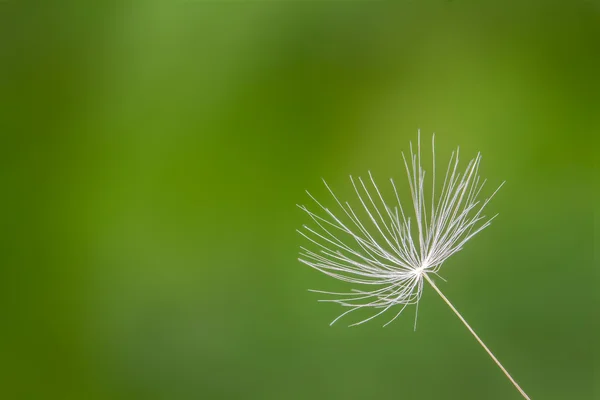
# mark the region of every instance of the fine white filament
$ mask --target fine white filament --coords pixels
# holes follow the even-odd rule
[[[469,162],[464,170],[459,170],[459,149],[452,152],[440,191],[436,193],[435,136],[432,137],[432,169],[431,190],[425,188],[425,172],[421,163],[421,143],[419,131],[416,154],[410,143],[410,158],[402,153],[412,199],[412,207],[403,206],[394,181],[390,180],[394,203],[387,203],[370,172],[368,180],[350,178],[360,206],[355,209],[347,202],[341,202],[326,182],[324,183],[340,210],[337,215],[307,192],[320,210],[319,214],[299,205],[310,217],[314,223],[312,227],[305,225],[298,232],[313,245],[314,251],[302,246],[299,261],[327,275],[352,284],[360,285],[364,289],[352,289],[346,293],[312,291],[336,297],[320,301],[337,303],[348,309],[331,322],[331,324],[356,310],[373,309],[372,315],[349,326],[356,326],[371,320],[398,306],[384,327],[395,320],[409,304],[418,307],[425,279],[450,307],[524,397],[530,399],[434,283],[429,274],[436,275],[444,261],[463,248],[466,242],[489,225],[495,217],[487,218],[482,212],[502,184],[484,201],[477,199],[486,182],[478,174],[481,158],[479,153]],[[364,215],[363,221],[358,217]]]

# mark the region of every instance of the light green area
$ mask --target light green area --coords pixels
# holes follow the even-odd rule
[[[310,204],[305,189],[326,200],[327,192],[319,179],[326,178],[343,198],[353,201],[348,175],[365,175],[370,169],[383,184],[391,176],[406,189],[400,154],[420,129],[425,137],[436,131],[440,166],[457,144],[466,158],[483,152],[482,172],[492,186],[508,181],[488,210],[501,215],[443,267],[439,285],[533,399],[593,400],[595,347],[598,343],[592,198],[599,198],[592,163],[599,129],[600,9],[594,1],[519,1],[486,3],[455,0],[393,3],[385,1],[159,1],[128,5],[120,4],[29,5],[12,1],[0,3],[0,158],[2,238],[0,248],[0,397],[8,399],[329,399],[519,399],[519,395],[438,296],[427,286],[420,306],[417,332],[413,332],[414,308],[384,329],[385,318],[351,329],[344,327],[356,318],[327,326],[342,310],[335,305],[318,303],[308,288],[338,291],[347,287],[297,262],[301,238],[294,230],[308,221],[295,204]]]

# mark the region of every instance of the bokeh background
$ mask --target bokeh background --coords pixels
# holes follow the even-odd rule
[[[0,242],[0,398],[13,399],[517,399],[521,397],[437,295],[427,286],[421,303],[417,331],[413,332],[414,308],[384,329],[385,318],[350,329],[351,318],[329,328],[328,323],[342,311],[335,305],[318,303],[308,288],[335,290],[347,288],[296,261],[302,238],[294,231],[308,220],[295,204],[310,204],[305,189],[325,200],[328,196],[320,179],[325,177],[343,198],[355,202],[348,177],[372,171],[382,182],[393,176],[407,194],[400,154],[420,130],[427,139],[435,131],[440,165],[459,144],[464,158],[483,152],[482,172],[492,186],[508,181],[489,207],[499,218],[444,266],[441,287],[533,399],[598,399],[600,376],[593,362],[598,357],[597,266],[594,256],[594,201],[599,196],[593,164],[599,130],[600,8],[595,1],[378,1],[189,1],[29,3],[8,0],[0,3],[0,156],[2,236]]]

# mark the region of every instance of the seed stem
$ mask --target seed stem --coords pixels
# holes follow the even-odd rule
[[[528,396],[512,377],[499,361],[485,344],[479,337],[467,322],[458,311],[440,290],[426,273],[423,273],[425,278],[433,288],[459,318],[467,328],[470,332],[498,366],[517,389],[520,393],[525,399],[530,400]]]

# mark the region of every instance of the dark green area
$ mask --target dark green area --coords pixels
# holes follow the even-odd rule
[[[419,310],[418,330],[413,332],[414,308],[384,329],[385,317],[356,328],[327,324],[343,310],[332,304],[319,304],[308,288],[335,290],[347,288],[295,261],[301,240],[295,230],[308,219],[294,205],[309,202],[305,189],[324,199],[327,193],[319,178],[325,177],[343,197],[352,200],[349,174],[364,176],[369,169],[383,182],[389,177],[405,183],[401,155],[420,128],[425,137],[436,131],[440,161],[458,144],[465,158],[483,152],[482,174],[494,185],[508,181],[488,210],[499,218],[444,266],[440,286],[533,399],[592,400],[600,378],[593,366],[598,341],[593,199],[599,195],[592,163],[599,133],[600,9],[595,1],[512,1],[479,3],[468,1],[264,1],[158,1],[124,5],[120,2],[36,4],[8,0],[0,3],[0,196],[2,236],[0,242],[0,397],[8,399],[488,399],[519,399],[516,391],[434,292],[427,286]]]

